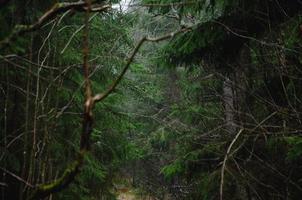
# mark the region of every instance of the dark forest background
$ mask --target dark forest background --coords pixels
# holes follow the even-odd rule
[[[23,199],[116,199],[117,186],[126,182],[139,193],[152,195],[152,199],[215,200],[300,200],[302,192],[302,53],[302,0],[152,0],[134,1],[129,5],[112,1],[0,0],[0,195],[1,200]]]

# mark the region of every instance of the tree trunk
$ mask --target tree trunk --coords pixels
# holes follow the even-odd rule
[[[228,133],[229,132],[231,134],[235,134],[234,111],[234,95],[233,84],[231,80],[227,77],[226,77],[223,83],[223,100],[225,111],[225,127]]]

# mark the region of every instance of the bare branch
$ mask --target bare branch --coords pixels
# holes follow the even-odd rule
[[[90,0],[86,0],[84,4],[88,7],[86,8],[85,21],[85,30],[83,36],[83,65],[85,84],[85,97],[83,118],[82,129],[83,127],[80,143],[80,152],[77,158],[70,166],[66,168],[62,176],[58,179],[51,182],[47,184],[42,184],[35,188],[30,199],[41,199],[48,196],[53,193],[58,192],[62,190],[67,187],[71,183],[72,183],[75,178],[79,173],[83,163],[86,154],[89,149],[89,141],[92,130],[93,119],[92,114],[93,102],[91,97],[92,93],[90,81],[89,76],[89,64],[88,60],[89,54],[89,45],[88,41],[89,33],[89,14],[92,8],[91,5],[92,5]]]
[[[34,186],[25,180],[13,173],[9,171],[4,168],[0,167],[0,171],[1,169],[4,173],[8,174],[14,178],[28,186],[28,187],[33,188]]]
[[[222,26],[224,28],[230,33],[240,38],[246,39],[249,40],[254,41],[262,45],[264,45],[270,47],[274,47],[286,50],[292,52],[299,53],[299,52],[293,49],[287,48],[286,46],[277,44],[278,43],[273,43],[267,42],[263,40],[260,40],[256,38],[238,33],[231,29],[230,27],[223,23],[216,20],[213,20],[212,22]]]
[[[108,95],[112,93],[123,77],[129,68],[134,59],[135,56],[144,42],[148,41],[153,42],[159,42],[167,39],[172,38],[176,35],[180,34],[181,33],[187,32],[192,30],[193,26],[185,28],[184,28],[174,32],[170,33],[167,34],[160,37],[153,38],[147,37],[143,37],[138,43],[134,49],[125,66],[120,74],[117,78],[112,84],[104,93],[98,94],[93,97],[94,102],[98,102],[101,101],[107,97],[108,97]]]
[[[237,133],[235,137],[232,141],[228,148],[224,158],[222,167],[221,171],[221,175],[220,190],[220,200],[223,200],[223,192],[224,178],[224,174],[227,160],[230,154],[230,152],[232,148],[232,147],[239,137],[244,129],[240,129],[238,133]]]
[[[47,11],[34,23],[30,25],[17,25],[13,28],[12,32],[8,37],[1,41],[0,42],[0,50],[2,50],[6,48],[10,45],[10,42],[14,40],[19,36],[28,32],[36,31],[40,28],[47,22],[55,17],[60,14],[70,10],[82,11],[82,12],[87,10],[87,6],[85,2],[83,1],[79,1],[77,2],[71,2],[57,3],[53,6]],[[105,11],[110,8],[111,8],[111,5],[102,3],[103,4],[94,4],[92,8],[91,6],[91,11],[99,12],[104,11]]]
[[[33,191],[32,196],[29,197],[30,200],[41,199],[46,197],[53,193],[58,192],[62,190],[68,186],[74,179],[77,174],[78,174],[83,163],[83,160],[86,152],[85,151],[81,151],[76,160],[66,169],[61,177],[47,184],[42,184],[36,187],[35,188],[34,193]]]
[[[86,25],[83,25],[79,28],[74,32],[73,32],[72,36],[71,36],[66,44],[60,53],[63,54],[71,42],[73,38],[74,38],[76,34],[80,32],[85,26]],[[93,15],[89,20],[90,21],[95,17],[97,13]]]
[[[240,129],[236,136],[235,137],[232,141],[228,148],[226,153],[224,159],[221,171],[221,175],[220,190],[220,200],[223,200],[223,194],[224,176],[224,172],[226,167],[226,163],[229,156],[233,156],[238,149],[239,149],[238,147],[236,151],[231,154],[230,152],[232,148],[232,147],[237,140],[244,129]],[[268,120],[278,112],[276,111],[275,111],[268,116],[259,123],[250,131],[251,133],[255,131],[257,128],[262,126],[262,124]]]

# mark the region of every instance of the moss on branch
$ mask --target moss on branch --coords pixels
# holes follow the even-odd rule
[[[34,190],[30,196],[28,200],[32,200],[41,199],[53,193],[59,192],[65,188],[74,180],[76,176],[80,171],[83,164],[83,161],[87,153],[87,151],[86,150],[82,150],[78,155],[77,159],[71,163],[69,167],[66,168],[62,176],[52,182],[40,185],[37,186]]]

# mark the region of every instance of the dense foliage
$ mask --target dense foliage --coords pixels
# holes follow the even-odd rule
[[[155,199],[190,199],[194,200],[227,199],[250,200],[289,199],[298,200],[302,191],[302,173],[301,169],[302,143],[301,131],[302,61],[302,3],[298,0],[287,1],[255,0],[204,0],[196,1],[164,0],[151,0],[135,1],[125,9],[116,8],[97,11],[97,6],[112,5],[104,1],[91,1],[93,8],[89,10],[89,1],[81,2],[69,9],[60,10],[64,3],[73,1],[46,1],[0,1],[0,66],[0,106],[1,110],[0,119],[0,179],[1,199],[29,199],[37,185],[50,187],[67,174],[78,160],[79,155],[83,154],[84,160],[79,171],[66,187],[50,193],[45,199],[117,199],[118,185],[125,181],[130,182],[139,194],[150,194]],[[122,79],[105,99],[92,107],[94,122],[89,139],[90,147],[87,153],[81,148],[87,91],[83,57],[87,51],[84,40],[86,33],[89,37],[89,78],[92,90],[98,93],[108,90],[117,79]],[[51,7],[57,12],[44,22],[41,18]],[[37,28],[22,25],[34,24],[38,21],[43,21]],[[164,41],[154,42],[157,38],[168,34]],[[136,46],[147,36],[142,47]],[[128,72],[124,75],[120,76],[124,68]],[[85,14],[90,17],[85,23]],[[130,68],[125,68],[131,61]]]

